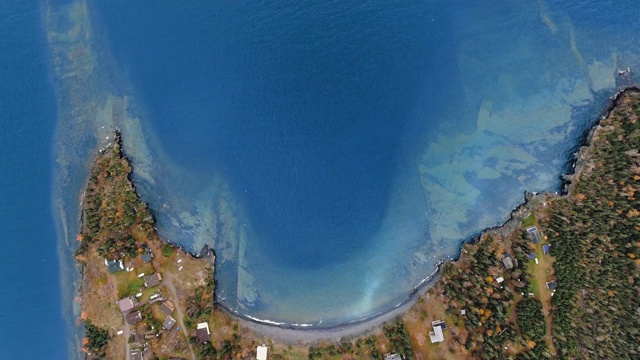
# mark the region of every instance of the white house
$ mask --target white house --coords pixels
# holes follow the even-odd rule
[[[444,335],[442,330],[446,328],[444,321],[438,320],[432,322],[433,331],[429,333],[431,342],[434,343],[444,342]]]

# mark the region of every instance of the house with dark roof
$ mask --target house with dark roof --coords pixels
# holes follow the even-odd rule
[[[176,324],[176,320],[170,316],[167,316],[164,322],[163,323],[163,328],[165,328],[167,330],[171,330],[172,327]]]
[[[131,331],[130,333],[133,338],[134,342],[136,342],[140,343],[144,341],[144,339],[143,335],[138,332],[134,331]]]
[[[127,314],[125,317],[126,322],[131,325],[135,324],[141,321],[142,320],[142,316],[140,311],[138,310],[139,311],[134,311]]]
[[[147,288],[157,286],[161,283],[162,279],[162,278],[160,273],[155,273],[155,274],[144,276],[145,285]]]
[[[167,300],[159,306],[160,311],[166,315],[171,315],[175,309],[175,308],[171,301]]]
[[[133,309],[138,303],[135,297],[131,296],[130,297],[124,298],[118,301],[118,304],[120,309],[123,313]]]
[[[558,285],[556,280],[552,280],[554,281],[547,282],[546,285],[549,290],[555,290],[558,286]]]
[[[124,270],[124,265],[122,260],[109,260],[105,259],[105,264],[108,268],[109,273],[115,273]]]
[[[549,249],[550,251],[551,244],[543,244],[543,250],[544,254],[549,254]]]
[[[141,257],[144,262],[146,263],[151,262],[153,258],[153,254],[150,249],[146,248],[144,253],[143,253]]]
[[[196,333],[196,337],[197,339],[200,344],[209,342],[210,338],[210,334],[209,327],[207,322],[202,322],[204,323],[199,323],[197,324]]]

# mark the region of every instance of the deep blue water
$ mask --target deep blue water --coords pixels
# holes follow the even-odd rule
[[[573,150],[609,97],[625,80],[614,77],[617,69],[638,64],[640,26],[623,15],[637,13],[638,5],[631,0],[612,6],[595,2],[569,1],[561,4],[481,2],[458,4],[441,1],[387,1],[359,3],[334,1],[153,3],[94,2],[93,13],[115,63],[135,100],[131,111],[140,117],[151,147],[156,151],[152,182],[140,174],[140,191],[157,211],[161,234],[196,250],[205,243],[214,244],[218,254],[219,299],[232,309],[249,316],[278,322],[331,324],[370,316],[393,307],[434,270],[437,260],[457,254],[459,243],[487,227],[501,223],[521,200],[523,191],[557,190]]]
[[[158,104],[149,108],[149,117],[167,119],[154,123],[154,128],[173,160],[201,173],[223,172],[234,190],[250,205],[246,210],[255,231],[263,238],[288,240],[260,242],[264,251],[281,263],[293,267],[318,267],[348,259],[371,239],[384,216],[394,177],[401,158],[401,148],[413,104],[422,96],[434,113],[446,92],[434,94],[422,90],[430,68],[444,68],[452,59],[447,52],[455,46],[439,44],[448,30],[444,19],[442,28],[424,26],[419,14],[429,9],[417,3],[391,7],[387,4],[354,6],[348,3],[332,2],[319,6],[302,3],[281,3],[263,2],[259,4],[219,3],[189,7],[167,5],[160,10],[152,6],[108,6],[103,10],[109,24],[117,22],[123,26],[110,27],[114,51],[131,71],[131,80],[145,103]],[[139,47],[141,43],[158,45]]]
[[[0,136],[0,238],[2,245],[0,256],[0,282],[2,289],[0,300],[0,355],[4,359],[67,359],[67,326],[62,317],[60,284],[56,233],[51,210],[52,135],[55,127],[55,105],[48,78],[44,36],[41,26],[39,8],[30,2],[16,1],[3,1],[0,5],[0,110],[2,129]]]
[[[593,1],[568,1],[556,4],[482,1],[460,4],[442,1],[385,1],[360,3],[333,1],[255,2],[115,2],[88,1],[94,64],[93,88],[72,105],[105,104],[106,93],[129,96],[129,115],[142,121],[140,130],[130,120],[112,119],[122,127],[134,164],[137,187],[157,214],[159,231],[165,238],[197,251],[204,243],[216,247],[218,295],[223,304],[247,316],[282,323],[331,325],[369,317],[395,307],[434,270],[439,259],[457,255],[461,241],[506,219],[511,209],[521,203],[523,191],[556,190],[575,148],[617,87],[630,82],[615,75],[619,68],[639,68],[640,24],[631,20],[640,6],[636,1],[617,2],[616,7]],[[99,116],[92,120],[99,126],[110,122]],[[73,89],[75,78],[59,80]]]

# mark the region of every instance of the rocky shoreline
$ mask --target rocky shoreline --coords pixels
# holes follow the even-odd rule
[[[368,336],[384,340],[383,331],[388,325],[408,316],[426,299],[433,304],[443,301],[432,296],[431,289],[442,289],[442,272],[445,267],[462,269],[471,256],[466,249],[476,248],[485,242],[490,242],[493,248],[501,248],[495,241],[486,239],[507,239],[517,233],[522,227],[523,220],[533,213],[543,213],[542,209],[547,206],[548,201],[564,197],[571,196],[575,182],[589,162],[589,151],[602,128],[599,122],[608,117],[618,104],[620,99],[629,91],[640,92],[639,87],[627,87],[617,92],[595,125],[588,131],[571,161],[573,172],[563,176],[562,192],[554,194],[525,192],[524,201],[511,212],[509,218],[501,225],[483,230],[476,236],[462,243],[460,252],[455,259],[443,259],[438,265],[436,271],[415,287],[403,302],[390,311],[375,316],[350,323],[325,327],[270,324],[244,316],[227,308],[220,302],[211,303],[218,309],[211,322],[223,321],[228,324],[237,323],[240,327],[232,326],[234,335],[237,328],[243,335],[246,342],[264,341],[289,347],[303,352],[310,346],[323,343],[339,343],[359,341]],[[206,246],[197,254],[186,251],[180,246],[161,240],[165,244],[169,244],[192,261],[204,258],[215,269],[215,253]],[[83,295],[88,294],[85,288],[87,264],[89,258],[85,256],[78,264],[82,279],[78,291],[77,298],[79,303],[83,308],[83,317],[85,309]],[[78,240],[85,242],[88,229],[92,224],[86,222],[87,204],[82,201],[79,222],[84,234]],[[144,221],[144,217],[137,216],[140,228],[145,227],[146,234],[152,239],[160,240],[152,227]],[[98,274],[96,264],[92,264],[93,268],[90,275],[92,283],[91,290],[95,290],[97,276],[104,276],[102,268]],[[120,136],[116,129],[114,144],[119,148],[121,144]],[[123,161],[128,164],[126,157],[122,154]],[[98,156],[103,156],[108,146]],[[131,188],[134,193],[136,188],[131,183]],[[152,246],[158,252],[160,246]],[[97,249],[93,248],[90,254],[94,254]],[[140,205],[147,211],[152,214],[144,205]],[[187,306],[182,299],[182,307]],[[200,262],[193,262],[196,267]],[[248,348],[242,347],[244,353]],[[229,334],[219,334],[223,337]],[[109,291],[104,287],[103,292]],[[163,260],[162,264],[167,265]]]
[[[602,129],[600,125],[601,121],[607,118],[615,108],[619,105],[619,101],[626,92],[640,92],[640,87],[634,85],[621,88],[615,95],[611,97],[605,110],[602,112],[597,121],[583,137],[583,140],[577,150],[572,161],[572,173],[562,175],[563,183],[563,194],[567,194],[571,191],[573,183],[572,180],[579,176],[585,164],[586,158],[586,151],[591,144],[593,139]]]
[[[460,259],[460,254],[454,258],[441,260],[437,265],[436,269],[424,282],[417,286],[399,306],[387,312],[365,319],[349,323],[326,327],[316,326],[298,326],[286,324],[278,325],[259,321],[242,315],[219,303],[218,306],[229,315],[237,318],[246,326],[258,333],[288,344],[309,343],[325,340],[336,340],[344,338],[352,338],[365,333],[379,331],[382,324],[401,315],[413,306],[416,300],[438,281],[443,266],[449,262],[455,263]],[[563,174],[560,194],[525,192],[523,202],[512,210],[508,219],[502,224],[482,230],[479,234],[461,243],[461,251],[465,244],[475,244],[481,240],[483,234],[506,235],[511,233],[519,227],[522,221],[538,207],[552,197],[569,195],[573,185],[572,180],[580,174],[585,161],[585,150],[591,146],[593,137],[597,135],[600,128],[600,121],[606,118],[617,105],[620,98],[628,91],[640,91],[637,86],[629,86],[621,89],[611,98],[606,108],[601,114],[596,122],[582,138],[574,157],[568,162],[573,170],[572,174]]]

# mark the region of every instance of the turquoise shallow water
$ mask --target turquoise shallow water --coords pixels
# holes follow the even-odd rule
[[[86,59],[54,71],[63,93],[76,94],[74,84],[85,91],[62,104],[88,104],[87,127],[80,130],[59,119],[60,134],[86,132],[78,157],[95,142],[105,141],[102,126],[119,123],[136,169],[134,175],[140,192],[155,210],[161,235],[194,251],[211,244],[218,254],[218,300],[240,314],[272,323],[329,326],[371,317],[399,305],[434,271],[440,259],[457,256],[460,243],[485,228],[502,223],[523,199],[523,191],[555,190],[577,144],[618,87],[633,81],[616,75],[619,68],[637,68],[640,51],[640,24],[627,21],[640,7],[633,1],[619,2],[615,8],[595,2],[508,4],[483,0],[463,5],[440,1],[346,3],[330,1],[224,3],[196,2],[188,5],[171,3],[87,2],[90,40],[74,40],[92,49]],[[61,32],[60,48],[75,35],[64,22],[49,23]],[[114,103],[105,93],[128,97],[125,111],[110,112]],[[79,161],[66,167],[74,170],[68,181],[81,177],[84,171]],[[72,77],[75,66],[93,74],[91,80]],[[82,18],[75,9],[70,23]]]

